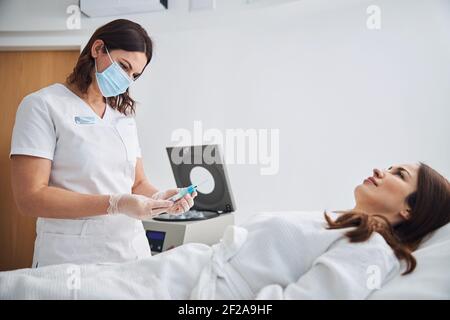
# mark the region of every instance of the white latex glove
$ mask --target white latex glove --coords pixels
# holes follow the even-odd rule
[[[153,199],[142,195],[126,194],[118,194],[116,195],[110,195],[109,203],[109,207],[107,211],[110,214],[124,214],[136,219],[140,220],[153,217],[165,212],[170,208],[174,206],[174,203],[172,201],[160,200]]]
[[[187,194],[182,198],[176,201],[173,206],[167,209],[166,212],[170,214],[181,214],[187,212],[194,204],[194,199],[197,195],[197,191],[191,194]],[[175,187],[175,189],[171,189],[164,191],[160,191],[152,195],[152,199],[158,200],[162,200],[167,199],[177,194],[181,190]]]

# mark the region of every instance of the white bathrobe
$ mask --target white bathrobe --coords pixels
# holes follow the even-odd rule
[[[220,243],[210,246],[199,244],[187,244],[155,256],[136,261],[119,264],[74,265],[68,264],[0,273],[0,299],[181,299],[365,299],[371,293],[399,273],[400,265],[391,248],[379,234],[374,233],[368,241],[361,243],[350,243],[343,233],[351,229],[327,230],[322,212],[304,213],[259,214],[244,225],[228,227]]]

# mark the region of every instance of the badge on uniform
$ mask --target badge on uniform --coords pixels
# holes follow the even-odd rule
[[[75,123],[78,124],[95,124],[96,121],[95,117],[91,116],[75,116]]]

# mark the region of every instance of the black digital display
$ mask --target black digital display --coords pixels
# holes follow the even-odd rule
[[[146,233],[147,238],[149,242],[150,247],[152,252],[162,252],[162,250],[165,238],[165,232],[155,231],[151,230],[147,230]]]

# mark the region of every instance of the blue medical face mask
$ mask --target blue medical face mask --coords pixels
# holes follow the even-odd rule
[[[96,60],[95,63],[96,73],[95,73],[98,85],[101,92],[104,97],[114,97],[124,93],[127,89],[134,81],[128,75],[120,66],[117,62],[113,61],[109,53],[107,48],[105,47],[109,58],[111,61],[111,65],[106,68],[103,72],[99,73],[97,69]]]

